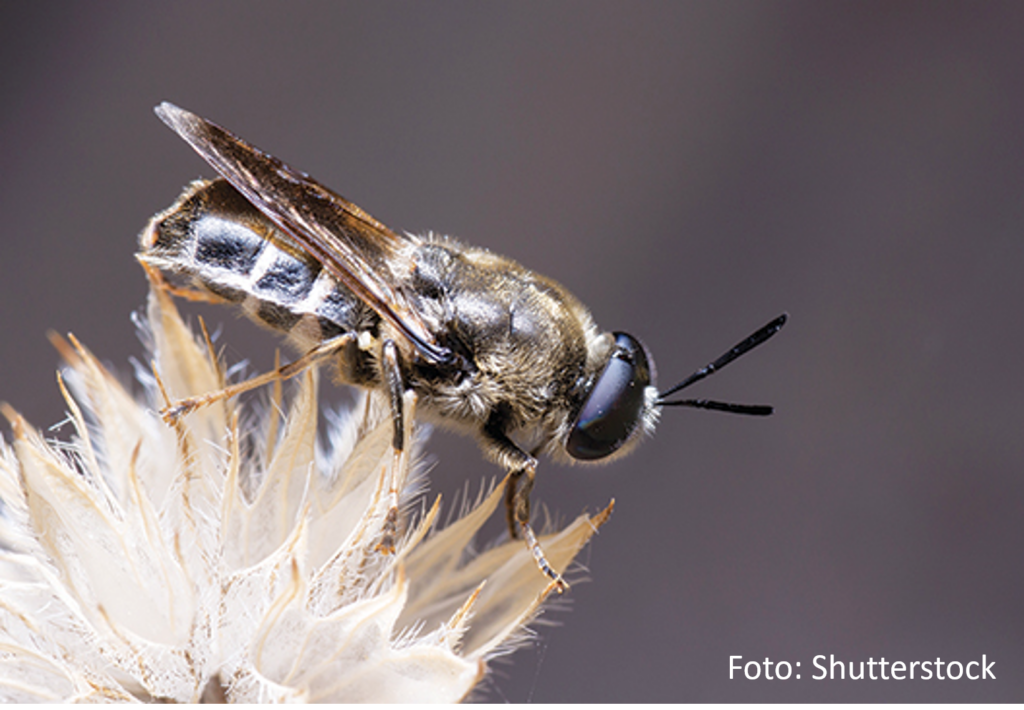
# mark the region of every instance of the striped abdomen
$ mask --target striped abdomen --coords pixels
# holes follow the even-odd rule
[[[172,207],[154,217],[141,236],[141,259],[163,271],[230,302],[239,304],[247,315],[257,322],[286,334],[302,348],[308,349],[323,341],[345,333],[376,332],[380,317],[333,277],[315,259],[295,248],[279,230],[225,181],[220,179],[213,181],[196,181],[187,188]]]

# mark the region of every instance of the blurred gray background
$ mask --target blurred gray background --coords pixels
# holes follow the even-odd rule
[[[596,469],[542,464],[533,500],[568,518],[617,498],[615,514],[584,556],[592,582],[573,587],[569,612],[552,612],[535,646],[496,666],[485,697],[495,701],[1021,701],[1024,697],[1022,366],[1024,362],[1024,5],[1017,3],[674,2],[78,3],[7,1],[0,8],[0,396],[42,427],[64,417],[45,330],[70,331],[122,372],[141,351],[128,315],[143,303],[146,282],[133,259],[136,235],[150,215],[170,204],[185,181],[212,173],[150,110],[165,98],[210,118],[324,181],[395,229],[441,231],[500,252],[560,280],[590,307],[599,325],[640,335],[656,356],[661,385],[672,384],[784,310],[791,314],[787,328],[767,345],[690,391],[697,396],[777,405],[769,420],[687,410],[666,411],[658,435],[624,461]],[[810,679],[818,653],[849,660],[995,660],[996,681],[818,681]],[[497,473],[466,439],[437,434],[428,450],[438,460],[432,490],[450,492]],[[224,326],[229,357],[268,366],[277,340],[227,310],[210,309],[205,317]],[[728,680],[729,655],[802,663],[800,681]]]

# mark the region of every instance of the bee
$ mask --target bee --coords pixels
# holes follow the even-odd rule
[[[162,412],[170,421],[206,404],[297,373],[326,359],[334,362],[339,382],[386,393],[393,425],[392,447],[397,456],[405,449],[403,394],[412,389],[424,419],[475,436],[485,456],[507,470],[506,515],[510,537],[524,539],[539,567],[560,593],[568,586],[550,566],[530,526],[530,498],[541,453],[566,462],[608,462],[626,454],[654,430],[661,406],[686,406],[754,415],[770,415],[772,407],[703,400],[668,400],[669,396],[709,375],[771,337],[786,323],[783,314],[677,385],[659,393],[654,385],[654,362],[641,341],[626,332],[600,332],[585,306],[558,283],[505,257],[442,236],[398,234],[339,195],[213,123],[166,102],[155,108],[157,115],[215,169],[220,178],[192,182],[170,208],[155,216],[141,234],[139,259],[178,294],[237,305],[254,321],[284,334],[304,353],[290,364],[218,391],[173,403]],[[393,552],[398,494],[392,490],[393,501],[378,549]]]

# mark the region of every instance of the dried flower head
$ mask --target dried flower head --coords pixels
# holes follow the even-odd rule
[[[278,393],[266,411],[254,413],[226,401],[197,411],[171,428],[154,411],[168,400],[215,390],[224,383],[224,369],[184,324],[166,293],[153,289],[145,328],[158,378],[137,367],[148,400],[138,402],[79,342],[57,341],[68,365],[60,382],[75,433],[71,443],[49,442],[6,404],[2,410],[13,426],[13,444],[0,443],[0,698],[6,701],[126,700],[329,701],[452,701],[464,698],[484,676],[487,659],[511,650],[551,589],[522,542],[511,541],[474,556],[469,552],[476,532],[502,499],[502,487],[493,487],[474,508],[443,529],[433,530],[440,504],[416,508],[407,498],[415,493],[408,457],[393,457],[387,409],[372,395],[327,429],[326,445],[318,446],[315,372],[307,373],[285,409]],[[581,516],[565,529],[542,540],[551,562],[563,570],[609,515],[610,507],[594,517]],[[392,482],[403,492],[402,531],[395,555],[377,551]]]

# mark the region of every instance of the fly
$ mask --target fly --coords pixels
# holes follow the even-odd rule
[[[624,455],[654,430],[661,406],[686,406],[753,415],[771,415],[771,406],[733,404],[701,399],[668,400],[669,396],[715,372],[774,335],[787,320],[784,313],[674,387],[660,393],[654,385],[653,362],[642,342],[624,332],[600,332],[587,309],[561,285],[503,256],[441,236],[398,234],[344,198],[215,124],[166,102],[155,113],[217,171],[221,178],[192,182],[172,206],[152,219],[140,238],[142,263],[190,287],[165,286],[179,295],[235,304],[253,320],[282,333],[304,353],[294,362],[246,381],[171,405],[162,413],[169,421],[207,404],[295,374],[324,360],[333,361],[341,382],[387,394],[396,456],[405,451],[403,394],[411,389],[417,396],[417,409],[428,420],[475,436],[485,456],[507,470],[506,515],[510,536],[524,539],[540,567],[560,593],[568,586],[549,564],[530,526],[530,497],[540,453],[565,462],[606,462]],[[397,524],[397,491],[391,490],[392,504],[378,549],[392,553]]]

